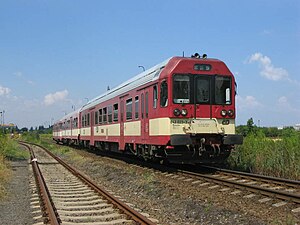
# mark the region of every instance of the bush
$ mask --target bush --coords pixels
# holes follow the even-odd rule
[[[0,155],[5,158],[8,159],[16,160],[19,159],[24,159],[28,158],[29,154],[28,151],[26,151],[20,150],[20,148],[17,142],[12,139],[11,139],[9,135],[1,134],[0,135]]]
[[[228,161],[231,168],[237,169],[250,172],[268,175],[273,176],[299,180],[300,176],[300,132],[292,131],[283,136],[279,139],[271,139],[266,137],[262,131],[258,131],[255,133],[251,133],[247,135],[244,139],[243,145],[237,147],[235,151],[231,155]]]
[[[35,143],[40,143],[40,135],[37,131],[33,131],[31,132],[25,132],[21,134],[21,139],[24,141]]]

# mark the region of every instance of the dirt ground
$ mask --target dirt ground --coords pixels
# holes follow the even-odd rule
[[[29,186],[29,165],[27,160],[22,160],[18,161],[12,161],[11,163],[12,175],[11,179],[5,188],[7,193],[3,199],[0,199],[0,225],[22,225],[33,224],[32,213],[30,206],[30,199],[32,192]]]

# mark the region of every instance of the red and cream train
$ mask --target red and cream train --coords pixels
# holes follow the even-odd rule
[[[184,163],[208,163],[223,162],[229,155],[235,144],[242,144],[242,136],[235,134],[235,83],[234,76],[222,61],[215,59],[209,59],[196,54],[191,57],[173,57],[147,70],[90,101],[79,109],[65,116],[53,126],[53,140],[67,144],[76,144],[104,150],[126,152],[148,159],[166,160],[171,162]]]

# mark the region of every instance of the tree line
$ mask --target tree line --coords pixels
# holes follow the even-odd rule
[[[292,135],[296,132],[300,132],[294,129],[294,127],[288,127],[280,128],[280,129],[277,127],[259,127],[254,123],[253,118],[248,119],[248,120],[246,125],[240,125],[236,127],[236,133],[241,134],[244,136],[251,134],[263,133],[266,137],[272,138],[276,138],[287,137]]]

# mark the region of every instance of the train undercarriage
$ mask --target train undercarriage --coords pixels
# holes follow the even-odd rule
[[[189,164],[202,163],[207,164],[224,163],[234,148],[234,144],[239,144],[243,139],[238,135],[216,135],[208,134],[206,135],[198,135],[190,136],[192,135],[178,136],[178,135],[171,137],[170,141],[165,145],[136,144],[130,143],[125,144],[125,151],[121,151],[117,142],[112,142],[96,141],[92,147],[88,140],[64,139],[60,142],[67,145],[78,145],[87,148],[93,148],[97,150],[128,153],[136,156],[145,160],[148,160],[162,162],[167,162],[179,164]]]

